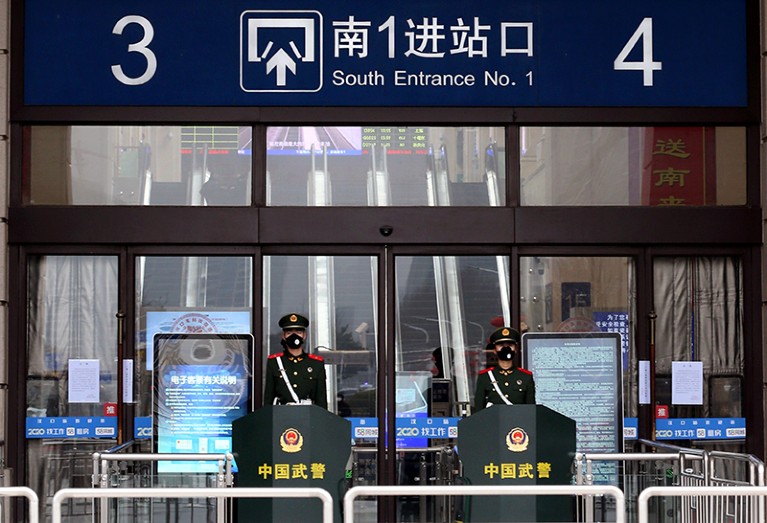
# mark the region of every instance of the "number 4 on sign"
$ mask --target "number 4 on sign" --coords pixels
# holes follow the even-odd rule
[[[652,18],[646,17],[640,24],[614,61],[614,70],[637,70],[643,72],[643,86],[653,86],[653,72],[662,69],[662,62],[657,61],[653,61],[653,41]],[[628,61],[627,59],[632,50],[635,48],[640,38],[642,39],[642,61]]]

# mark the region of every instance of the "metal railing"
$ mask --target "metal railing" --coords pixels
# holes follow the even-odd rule
[[[61,507],[66,500],[81,498],[89,499],[124,498],[128,499],[141,498],[179,498],[200,497],[224,499],[235,498],[318,498],[322,503],[322,523],[333,523],[333,501],[331,496],[326,490],[319,488],[131,488],[97,489],[69,488],[58,491],[53,497],[52,514],[52,523],[62,523]]]
[[[39,499],[36,493],[31,488],[18,486],[16,487],[0,487],[0,496],[5,497],[25,497],[28,501],[28,523],[38,523],[39,519]]]
[[[651,487],[642,491],[638,498],[638,523],[650,523],[650,498],[670,497],[696,499],[707,509],[697,514],[695,519],[696,523],[763,523],[765,519],[765,499],[767,495],[767,487],[763,486],[675,486],[671,487]],[[740,501],[732,504],[733,500]]]
[[[655,484],[666,480],[664,472],[669,466],[678,470],[678,463],[681,459],[678,453],[649,454],[637,453],[576,453],[574,464],[576,485],[612,484],[621,488],[627,501],[626,521],[633,521],[632,502],[641,490],[649,484]],[[607,512],[614,510],[601,499],[592,497],[581,497],[576,505],[577,521],[586,523],[595,521],[598,513],[601,521],[608,520]]]
[[[618,488],[610,485],[588,486],[559,485],[545,486],[505,486],[493,485],[445,486],[372,486],[354,487],[345,494],[343,502],[344,523],[354,523],[354,502],[356,498],[363,497],[398,496],[499,496],[503,495],[512,496],[602,496],[607,495],[614,497],[616,510],[616,523],[625,523],[625,499],[622,491]]]
[[[215,488],[222,488],[232,487],[234,483],[233,468],[234,456],[230,453],[189,453],[169,454],[165,453],[149,454],[127,454],[119,453],[119,449],[128,448],[124,445],[104,453],[93,453],[93,470],[92,483],[95,488],[107,489],[112,488],[111,482],[110,463],[126,463],[130,462],[137,463],[143,462],[158,463],[162,461],[213,462],[217,463],[217,472],[215,476]],[[98,521],[105,523],[109,521],[109,509],[108,500],[105,496],[100,502],[100,507],[98,511]],[[220,498],[215,507],[217,522],[222,523],[226,521],[225,503]],[[193,495],[187,497],[195,499],[203,496]],[[193,492],[197,492],[201,487],[195,487]]]
[[[396,484],[408,486],[421,485],[427,486],[462,484],[461,465],[453,445],[447,444],[442,446],[422,447],[410,447],[398,450],[398,457],[396,461]],[[449,496],[432,497],[412,496],[402,500],[402,520],[411,518],[415,521],[448,521],[448,514],[461,510],[455,506],[456,498]],[[352,447],[351,486],[371,486],[376,484],[377,451],[376,447]]]
[[[637,516],[635,501],[643,490],[656,487],[682,488],[689,487],[728,486],[741,487],[765,485],[765,468],[763,462],[754,456],[727,452],[685,448],[668,444],[641,440],[642,445],[652,451],[639,453],[593,454],[577,453],[575,460],[576,484],[608,483],[620,486],[625,494],[628,511],[626,515],[628,521],[634,521]],[[671,498],[658,500],[654,507],[655,521],[679,521],[683,523],[710,521],[718,523],[725,520],[707,519],[722,507],[730,507],[729,512],[741,513],[753,510],[763,512],[763,507],[749,505],[756,503],[752,500],[724,496],[715,502],[695,496],[678,496]],[[589,522],[594,521],[597,507],[584,498],[579,506],[579,521]],[[598,465],[612,462],[614,477],[609,477]],[[734,523],[740,520],[730,518],[727,523]],[[601,479],[597,471],[602,473]]]
[[[710,465],[709,474],[710,485],[724,485],[765,486],[765,466],[763,462],[754,456],[720,451],[709,451],[709,458]],[[723,472],[738,472],[737,465],[742,467],[742,479],[728,477],[718,474],[723,469],[728,468],[731,470]]]
[[[443,504],[432,514],[450,517],[453,513],[452,503],[461,496],[480,495],[568,495],[576,498],[575,520],[580,522],[607,521],[638,521],[640,494],[645,496],[645,511],[653,509],[654,522],[709,523],[751,523],[767,521],[764,495],[750,489],[765,485],[765,464],[754,456],[727,452],[685,448],[657,442],[644,442],[642,449],[650,452],[602,454],[577,453],[573,464],[575,486],[484,486],[455,484],[460,477],[460,464],[451,448],[434,447],[409,450],[421,457],[410,466],[412,470],[399,472],[417,482],[412,485],[385,486],[365,485],[367,481],[375,481],[375,459],[370,464],[374,469],[363,472],[357,463],[375,455],[375,448],[359,448],[354,452],[352,497],[344,497],[344,506],[360,496],[400,496],[418,501],[417,517],[424,515],[425,502]],[[158,498],[177,499],[190,498],[195,509],[204,508],[212,518],[215,504],[217,522],[226,522],[226,498],[241,497],[230,493],[241,490],[233,487],[232,454],[132,454],[123,446],[101,453],[93,453],[92,489],[64,489],[58,492],[89,492],[79,498],[91,498],[95,510],[94,521],[109,522],[110,509],[130,510],[130,506],[115,502],[109,503],[109,498],[126,498],[143,511],[146,503]],[[218,473],[209,475],[207,486],[174,485],[174,479],[168,486],[160,487],[152,482],[136,482],[137,474],[132,473],[130,462],[155,462],[166,461],[212,461],[218,464]],[[620,504],[616,497],[580,492],[581,488],[615,489],[621,493]],[[617,482],[606,481],[598,465],[613,462]],[[648,499],[645,491],[656,493],[660,487],[674,492],[665,499]],[[247,489],[273,493],[283,490],[298,493],[305,489]],[[354,516],[354,510],[344,510],[344,521]],[[173,504],[169,501],[157,506],[173,509]],[[127,483],[136,485],[130,488],[120,488]],[[143,471],[154,468],[141,465]],[[59,500],[78,497],[69,495]]]
[[[149,462],[172,461],[209,461],[218,463],[218,470],[216,474],[216,488],[231,487],[234,481],[232,471],[234,458],[231,453],[212,454],[208,453],[202,454],[183,453],[171,454],[123,454],[101,453],[95,452],[93,456],[93,487],[109,488],[109,462]]]

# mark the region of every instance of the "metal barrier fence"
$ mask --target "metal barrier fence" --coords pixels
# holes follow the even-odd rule
[[[623,519],[630,523],[636,522],[638,517],[638,499],[641,493],[650,488],[679,489],[717,487],[717,497],[702,494],[684,495],[678,490],[676,495],[654,500],[648,509],[653,509],[654,523],[749,523],[766,521],[765,499],[744,494],[741,489],[765,485],[765,468],[763,462],[751,455],[677,447],[663,443],[639,440],[645,452],[606,454],[577,453],[573,466],[575,487],[613,486],[622,492],[624,510],[619,509],[611,496],[582,495],[577,498],[575,520],[582,523]],[[132,514],[135,520],[155,510],[176,511],[177,518],[193,510],[203,510],[220,522],[227,521],[223,499],[236,496],[209,497],[204,494],[215,483],[215,488],[227,491],[233,490],[232,454],[132,454],[130,446],[124,445],[104,452],[92,454],[92,486],[111,492],[132,492],[127,503],[108,500],[121,497],[112,494],[84,496],[94,508],[93,521],[107,523],[112,512],[121,517]],[[402,496],[398,510],[407,506],[414,521],[447,521],[463,507],[453,505],[463,494],[461,489],[486,487],[462,485],[461,464],[453,448],[448,446],[408,450],[413,459],[400,459],[396,487],[376,486],[376,448],[354,447],[352,490],[363,488],[386,489],[403,489],[392,495]],[[153,463],[164,460],[181,461],[215,461],[219,471],[207,475],[205,482],[188,482],[180,475],[180,480],[158,481]],[[183,491],[185,496],[144,496],[155,487],[164,493]],[[725,487],[737,488],[739,494],[725,494]],[[189,498],[189,507],[179,504],[179,498]],[[510,486],[515,494],[528,487]],[[422,489],[441,489],[437,494]],[[358,519],[363,517],[358,500]],[[574,486],[565,486],[571,496]],[[404,477],[414,484],[400,483]],[[162,502],[155,502],[159,498],[168,498]],[[119,488],[127,484],[132,488]]]
[[[27,487],[0,487],[0,496],[5,497],[23,497],[27,498],[29,511],[28,523],[38,523],[39,519],[39,500],[37,494],[31,489]]]
[[[748,455],[718,451],[709,451],[709,461],[710,467],[708,473],[710,485],[757,486],[765,486],[765,466],[763,462],[752,455]],[[734,472],[743,479],[735,477],[726,477],[720,473]],[[737,474],[738,471],[736,466],[743,466],[743,470],[741,474]],[[723,469],[731,469],[728,471]]]
[[[706,486],[702,487],[682,486],[673,487],[651,487],[642,491],[638,498],[638,523],[650,523],[650,502],[651,498],[669,497],[674,498],[687,498],[697,500],[700,506],[706,508],[699,512],[694,520],[697,523],[765,523],[765,500],[767,496],[767,486]]]
[[[223,499],[230,498],[318,498],[322,503],[322,523],[333,523],[333,501],[331,496],[326,490],[318,488],[173,488],[140,488],[93,489],[74,488],[60,490],[54,495],[52,510],[52,523],[62,523],[61,509],[63,502],[69,499],[84,498],[88,499],[101,498],[177,498],[202,497]]]
[[[401,496],[431,496],[452,495],[475,496],[497,496],[502,495],[517,496],[522,495],[545,496],[611,496],[615,499],[616,515],[615,523],[625,523],[625,499],[623,493],[619,488],[607,485],[595,486],[574,486],[570,485],[548,486],[499,486],[495,485],[481,486],[471,486],[374,486],[354,487],[345,494],[343,502],[344,523],[354,523],[354,500],[360,497]]]
[[[575,460],[576,484],[594,484],[605,480],[610,470],[616,475],[609,479],[612,484],[618,484],[626,496],[628,509],[627,520],[631,522],[638,516],[633,503],[644,490],[655,487],[670,487],[674,488],[718,486],[733,486],[737,487],[760,486],[765,485],[765,468],[763,462],[754,456],[727,452],[684,448],[655,442],[641,441],[654,452],[614,454],[577,454]],[[654,522],[666,522],[698,523],[709,521],[719,523],[723,520],[709,519],[712,511],[717,510],[719,505],[733,507],[731,512],[736,512],[735,507],[739,507],[738,513],[752,510],[747,504],[753,500],[723,497],[714,505],[695,496],[679,496],[671,498],[658,500],[654,507]],[[588,522],[594,521],[597,507],[584,501],[579,506],[579,521]],[[600,469],[598,464],[613,463],[613,469]],[[740,522],[738,518],[730,518],[729,523]]]
[[[664,487],[648,487],[641,492],[637,499],[638,523],[656,522],[656,518],[651,519],[650,501],[654,498],[696,499],[699,507],[706,507],[693,515],[687,515],[681,520],[699,523],[764,523],[766,515],[767,486],[668,486]],[[400,496],[486,496],[499,495],[576,496],[583,498],[611,496],[615,501],[615,523],[626,522],[626,504],[623,492],[618,487],[603,485],[556,486],[376,486],[354,487],[347,492],[344,498],[344,523],[355,523],[354,502],[361,497]],[[99,489],[72,488],[59,490],[53,498],[53,523],[62,523],[61,507],[66,500],[80,498],[91,499],[102,498],[187,498],[192,496],[223,499],[234,498],[318,498],[322,503],[322,523],[333,523],[333,499],[327,491],[317,488],[133,488]],[[0,487],[0,496],[11,497],[27,497],[29,504],[29,523],[39,523],[39,502],[36,493],[27,487]]]
[[[609,484],[617,485],[624,493],[627,503],[626,521],[632,522],[636,520],[636,511],[634,502],[641,491],[651,486],[668,486],[681,480],[683,471],[687,471],[687,479],[697,474],[690,465],[701,468],[692,464],[705,460],[706,456],[696,452],[691,454],[681,451],[659,453],[577,453],[575,459],[575,481],[577,485]],[[614,510],[598,498],[582,498],[577,506],[579,522],[593,522],[598,518],[603,521],[607,520],[607,513]],[[658,505],[656,509],[656,522],[675,521],[668,517],[668,512],[675,513],[677,508]]]
[[[93,456],[93,487],[109,488],[109,462],[149,462],[172,461],[209,461],[218,463],[218,470],[216,476],[216,488],[231,487],[234,483],[232,470],[234,458],[231,453],[211,454],[207,453],[203,454],[184,453],[170,454],[123,454],[101,453],[95,452]]]
[[[114,476],[110,472],[110,463],[158,463],[163,461],[212,462],[217,463],[217,471],[215,475],[215,488],[221,488],[232,487],[234,483],[233,468],[234,457],[231,453],[179,454],[170,454],[164,453],[152,454],[130,453],[126,454],[110,451],[103,453],[93,453],[93,472],[92,483],[94,487],[103,488],[113,488],[112,481]],[[108,504],[108,499],[102,497],[96,521],[107,523],[109,519],[110,508]],[[215,505],[216,521],[222,523],[226,521],[225,504],[219,501]],[[196,499],[201,496],[188,496],[192,499]],[[113,507],[116,512],[118,507]],[[121,448],[127,448],[124,444]],[[193,487],[197,489],[202,487]],[[94,515],[96,511],[94,506]]]

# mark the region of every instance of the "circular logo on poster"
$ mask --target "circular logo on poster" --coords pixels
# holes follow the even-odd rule
[[[170,332],[177,333],[206,333],[217,332],[216,326],[207,315],[196,313],[190,313],[181,316],[175,320],[171,328]]]
[[[571,317],[559,324],[556,330],[558,332],[601,332],[601,328],[592,320],[586,317],[579,317]]]

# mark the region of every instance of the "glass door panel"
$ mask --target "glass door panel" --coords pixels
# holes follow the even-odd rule
[[[117,354],[118,258],[114,256],[31,256],[28,261],[28,284],[27,313],[28,317],[26,394],[27,476],[28,485],[36,491],[44,508],[58,489],[69,487],[87,487],[91,486],[92,454],[114,446],[117,434]],[[66,505],[64,515],[85,517],[91,513],[91,502],[82,500]]]
[[[396,369],[395,390],[397,462],[397,484],[448,484],[453,482],[452,471],[458,468],[452,448],[455,443],[453,427],[457,426],[458,417],[468,414],[478,373],[486,364],[485,346],[496,318],[508,313],[509,280],[504,257],[486,256],[399,256],[395,258],[396,310],[395,327]],[[441,498],[400,497],[397,501],[397,521],[452,521],[461,518],[461,508],[455,499]]]
[[[743,273],[741,259],[733,257],[667,257],[653,259],[654,305],[656,314],[654,371],[655,391],[654,403],[666,407],[668,418],[655,421],[659,441],[676,434],[682,419],[702,419],[699,428],[690,438],[696,444],[741,453],[746,430],[743,409],[742,387],[744,376],[743,295]],[[688,446],[690,440],[670,443]]]
[[[224,430],[215,433],[216,424],[197,424],[206,428],[193,431],[182,429],[194,422],[194,407],[168,407],[179,427],[177,438],[166,438],[159,444],[153,393],[156,367],[155,340],[157,335],[176,334],[188,336],[190,341],[164,344],[163,367],[189,385],[185,388],[179,385],[176,392],[183,401],[207,401],[194,393],[194,383],[200,383],[206,376],[220,378],[219,372],[233,372],[245,366],[248,383],[252,383],[252,369],[249,358],[242,358],[235,345],[204,340],[204,335],[250,335],[252,331],[252,256],[142,256],[136,258],[135,269],[136,338],[135,375],[135,436],[141,446],[140,452],[158,452],[175,453],[222,453],[231,450],[231,442]],[[215,487],[216,474],[210,472],[208,463],[193,464],[199,473],[189,473],[185,463],[164,461],[159,467],[145,466],[141,463],[128,464],[131,473],[121,475],[120,479],[129,483],[114,486]],[[190,519],[205,519],[209,513],[215,513],[215,500],[193,499],[180,502],[166,501],[115,502],[120,513],[135,516],[140,513],[164,520],[167,511],[178,511],[179,517]]]
[[[401,206],[470,206],[493,207],[505,205],[505,131],[502,127],[374,126],[271,127],[267,128],[267,206],[366,206],[370,207]]]
[[[607,332],[620,334],[621,361],[616,365],[622,372],[622,391],[623,405],[612,406],[609,410],[618,409],[618,417],[622,409],[625,426],[636,427],[637,420],[638,377],[634,330],[636,310],[635,273],[633,259],[625,257],[556,257],[529,256],[520,258],[520,324],[522,332],[571,333]],[[595,437],[588,439],[584,433],[579,433],[578,451],[606,452],[611,450],[599,447],[610,443]],[[538,391],[537,399],[540,404],[553,394],[558,395],[556,386],[547,393],[545,385],[536,380]],[[563,397],[562,402],[571,405],[572,413],[559,409],[564,414],[576,418],[586,410],[582,403],[566,401]],[[584,355],[578,365],[591,366],[589,355]],[[615,380],[621,383],[621,375]]]
[[[377,275],[376,258],[369,256],[265,256],[264,261],[264,348],[262,356],[264,363],[268,355],[284,351],[280,343],[282,332],[277,322],[284,314],[297,313],[309,318],[305,351],[323,356],[326,365],[328,402],[328,409],[344,417],[359,418],[375,418],[376,414],[377,310]]]
[[[262,358],[265,367],[268,355],[283,352],[281,344],[282,331],[277,321],[286,314],[295,313],[308,318],[307,338],[304,349],[307,353],[320,355],[324,360],[327,379],[327,402],[329,410],[350,420],[352,424],[352,443],[351,486],[375,484],[377,471],[378,414],[377,410],[378,312],[378,259],[373,256],[272,256],[263,257],[263,317],[264,333]],[[361,500],[355,504],[355,519],[373,522],[377,520],[377,506],[374,500]]]

